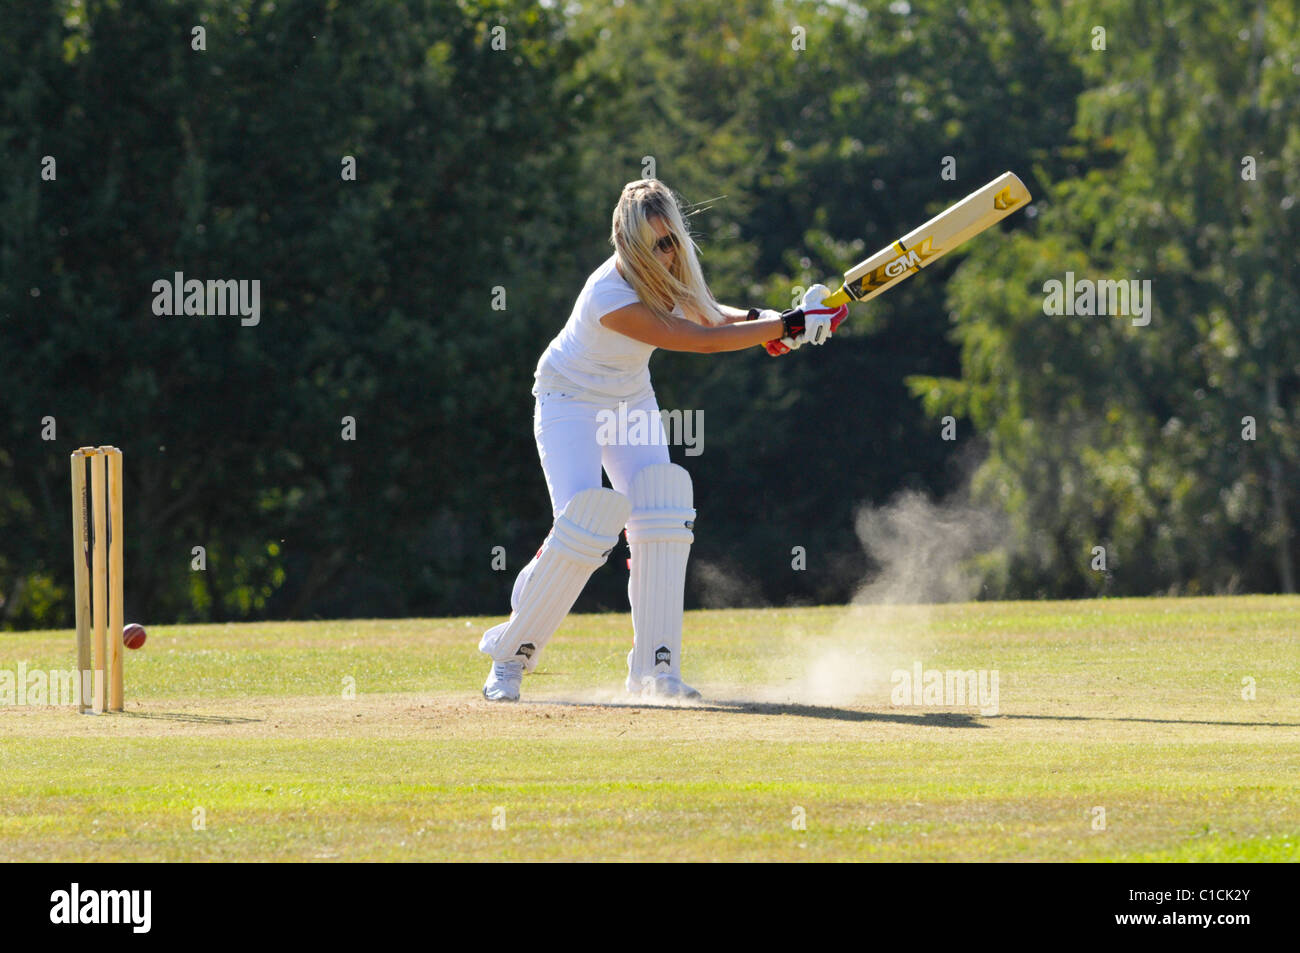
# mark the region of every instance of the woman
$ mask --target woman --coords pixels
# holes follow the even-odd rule
[[[676,199],[664,184],[651,178],[626,185],[613,214],[611,241],[616,252],[589,277],[563,329],[543,354],[536,369],[534,431],[556,521],[540,550],[514,581],[511,619],[486,631],[478,648],[494,660],[482,692],[489,701],[518,701],[522,676],[536,666],[540,653],[577,598],[590,575],[608,556],[625,526],[630,554],[629,596],[635,633],[626,682],[628,691],[663,697],[700,697],[679,676],[685,572],[695,515],[691,481],[685,470],[671,463],[647,364],[655,348],[713,354],[764,345],[773,356],[828,339],[848,310],[817,308],[828,289],[817,285],[805,298],[805,307],[783,313],[719,306],[708,289]],[[601,420],[618,411],[625,403],[627,418],[645,420],[656,431],[644,440],[602,441]],[[602,488],[602,465],[614,489]]]

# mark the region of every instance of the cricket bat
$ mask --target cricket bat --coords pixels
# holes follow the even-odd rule
[[[1005,173],[964,198],[927,222],[845,272],[842,287],[824,300],[824,305],[834,307],[850,301],[866,301],[885,291],[1027,204],[1032,197],[1022,182],[1013,172]]]

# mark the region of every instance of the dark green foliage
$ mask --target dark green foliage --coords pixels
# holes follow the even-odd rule
[[[1098,161],[1053,183],[1043,196],[1033,236],[980,243],[951,286],[963,359],[962,381],[914,380],[932,411],[966,414],[990,438],[990,452],[976,480],[984,498],[1013,517],[1018,531],[1003,557],[1005,592],[1015,594],[1294,591],[1300,544],[1294,529],[1300,498],[1300,275],[1295,252],[1300,226],[1300,105],[1294,4],[1130,4],[1117,2],[1070,10],[1049,26],[1058,35],[1075,37],[1090,87],[1080,99],[1076,139]],[[1149,279],[1156,306],[1149,326],[1137,327],[1123,317],[1044,316],[1042,284],[1069,271],[1080,277]],[[1092,52],[1086,39],[1099,22],[1109,27],[1106,52]],[[1107,548],[1109,574],[1090,569],[1090,549]],[[1255,418],[1256,439],[1243,439],[1243,417]],[[1254,178],[1244,176],[1246,156],[1256,165]]]
[[[645,160],[689,202],[713,291],[728,305],[785,307],[800,286],[824,281],[1005,169],[1018,170],[1041,198],[1037,220],[1021,216],[971,247],[856,312],[831,346],[790,356],[658,354],[651,363],[662,407],[705,411],[704,455],[674,458],[693,472],[700,514],[690,603],[842,601],[871,567],[852,528],[855,509],[910,488],[943,495],[962,487],[971,454],[985,456],[976,484],[1017,527],[994,589],[1024,595],[1098,592],[1085,560],[1090,540],[1113,541],[1123,562],[1114,591],[1279,587],[1278,534],[1267,513],[1296,509],[1295,171],[1294,17],[1268,4],[1257,43],[1274,54],[1266,67],[1236,32],[1250,16],[1108,13],[1110,51],[1088,50],[1092,14],[1005,2],[840,5],[699,0],[681,5],[585,2],[579,14],[498,0],[201,3],[136,1],[0,5],[0,627],[66,625],[71,618],[68,452],[84,443],[115,443],[126,452],[128,618],[158,620],[505,612],[510,580],[545,535],[551,518],[531,431],[531,370],[586,277],[607,254],[611,205]],[[1155,277],[1163,323],[1157,334],[1045,322],[1038,287],[1067,270],[1138,268]],[[261,325],[245,329],[235,317],[154,316],[152,283],[179,271],[189,277],[261,280]],[[579,608],[626,607],[624,566],[617,556],[596,577]],[[1261,155],[1261,181],[1237,202],[1236,162],[1246,152]],[[1247,449],[1227,431],[1252,412],[1269,438]],[[960,440],[947,443],[927,413],[958,415]],[[791,570],[791,547],[806,547],[809,572]],[[491,571],[491,547],[506,548],[508,571]],[[957,159],[957,181],[939,179],[943,156]],[[44,155],[57,159],[57,181],[40,180]],[[357,181],[340,179],[344,155],[356,156]],[[193,547],[206,547],[207,571],[191,571]],[[190,48],[194,26],[206,28],[206,51]],[[341,439],[344,417],[356,418],[356,441]]]

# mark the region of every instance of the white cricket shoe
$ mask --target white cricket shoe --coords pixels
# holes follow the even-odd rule
[[[698,699],[702,697],[700,692],[687,684],[677,675],[665,673],[653,676],[646,676],[641,679],[640,694],[645,697]],[[630,692],[637,690],[629,685]]]
[[[524,661],[515,659],[505,661],[494,661],[482,690],[485,698],[490,701],[519,702],[521,682],[524,672]]]

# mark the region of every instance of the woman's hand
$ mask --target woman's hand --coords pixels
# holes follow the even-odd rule
[[[780,339],[766,343],[765,348],[770,356],[781,356],[807,343],[820,345],[829,340],[848,314],[847,304],[831,308],[824,308],[821,303],[830,292],[825,285],[813,285],[805,293],[801,307],[789,310],[779,315],[785,333]],[[775,315],[775,311],[763,313]]]

